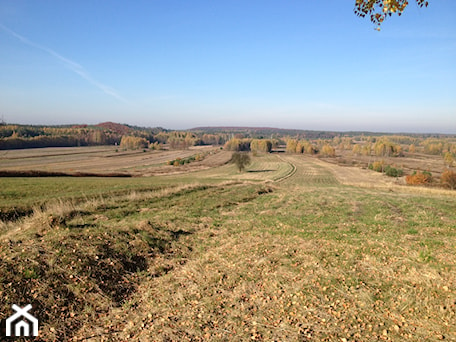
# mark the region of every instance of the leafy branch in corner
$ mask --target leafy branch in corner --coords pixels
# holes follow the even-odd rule
[[[372,23],[378,26],[375,28],[380,31],[380,26],[384,21],[388,17],[395,13],[399,16],[401,16],[405,9],[409,4],[409,0],[356,0],[355,5],[354,11],[357,16],[363,18],[369,15]],[[415,0],[419,7],[426,7],[430,4],[425,0]]]

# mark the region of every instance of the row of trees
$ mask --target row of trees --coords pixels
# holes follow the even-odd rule
[[[261,139],[239,138],[233,137],[224,144],[224,149],[228,151],[244,151],[261,152],[268,153],[272,151],[272,149],[278,146],[279,141],[274,139]]]
[[[72,136],[39,136],[31,138],[20,138],[12,137],[8,138],[0,139],[0,149],[4,150],[9,149],[24,149],[31,148],[54,147],[61,147],[82,146],[86,145],[85,141],[82,141],[76,137]]]
[[[378,141],[374,144],[370,143],[357,143],[353,145],[352,152],[356,155],[367,155],[365,156],[373,155],[385,157],[386,156],[392,156],[399,157],[404,155],[404,151],[407,151],[411,153],[416,153],[420,151],[425,154],[434,155],[442,155],[447,160],[449,160],[456,155],[456,144],[449,142],[435,142],[431,143],[427,141],[417,144],[411,144],[404,148],[400,145],[392,142],[386,139]]]
[[[421,143],[424,149],[424,153],[434,155],[442,155],[446,153],[446,152],[450,152],[454,154],[456,154],[456,144],[446,140],[432,139],[426,139]]]
[[[130,149],[135,149],[148,148],[149,146],[149,141],[142,137],[130,136],[123,136],[121,140],[120,145],[121,148]]]
[[[328,157],[335,157],[336,153],[334,147],[325,142],[320,141],[319,145],[314,144],[307,140],[288,139],[286,146],[286,151],[289,153],[305,153],[311,155],[315,155],[317,154]]]
[[[0,149],[15,149],[45,147],[106,145],[121,144],[127,146],[145,145],[144,140],[150,142],[154,148],[158,145],[168,144],[171,149],[184,149],[194,145],[223,144],[228,139],[228,134],[198,134],[190,132],[169,131],[159,128],[150,128],[132,127],[125,125],[110,123],[104,123],[94,126],[83,125],[65,126],[40,126],[0,125]],[[142,138],[142,142],[136,141],[133,144],[131,138],[121,142],[123,136]]]
[[[121,142],[120,141],[120,137],[100,131],[95,131],[82,135],[54,135],[50,136],[46,135],[36,136],[27,138],[25,137],[13,137],[15,136],[0,139],[0,149],[23,149],[32,148],[55,147],[69,147],[82,146],[109,145]]]
[[[105,145],[120,143],[121,135],[114,131],[105,129],[101,127],[93,127],[81,126],[71,127],[67,126],[61,127],[40,127],[30,126],[8,125],[0,126],[0,149],[18,149],[48,147],[67,147],[82,146]]]
[[[187,148],[191,146],[204,145],[223,145],[228,139],[228,134],[199,134],[191,132],[173,131],[162,131],[157,134],[153,135],[150,140],[152,142],[157,142],[161,144],[169,144],[171,148]]]
[[[225,143],[224,148],[225,150],[230,151],[250,151],[251,149],[251,139],[243,138],[245,139],[233,138],[232,138]]]
[[[270,153],[273,147],[273,143],[271,140],[261,139],[253,139],[250,144],[250,147],[251,151],[258,152],[263,152]]]
[[[194,131],[171,131],[161,128],[150,128],[136,127],[112,123],[105,123],[93,126],[84,125],[62,126],[36,126],[14,125],[0,125],[0,148],[19,148],[57,146],[78,146],[111,144],[120,143],[122,136],[134,136],[143,138],[152,144],[161,145],[165,144],[174,149],[183,149],[197,145],[225,145],[228,150],[236,150],[269,151],[277,145],[287,144],[289,152],[298,153],[319,154],[326,145],[339,150],[351,151],[355,154],[360,155],[385,157],[390,156],[400,156],[407,151],[413,153],[417,152],[444,156],[448,162],[451,156],[456,156],[456,141],[454,137],[439,135],[423,135],[413,134],[409,136],[401,135],[379,135],[368,133],[342,133],[314,134],[316,138],[309,138],[314,132],[297,130],[295,136],[287,135],[295,131],[287,130],[271,130],[268,139],[264,132],[270,132],[256,129],[241,128],[231,134],[229,129],[223,130],[205,129],[201,128]],[[330,148],[326,147],[324,154],[332,154]]]

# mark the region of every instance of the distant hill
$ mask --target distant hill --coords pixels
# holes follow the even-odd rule
[[[232,134],[242,134],[248,137],[261,137],[268,138],[272,136],[275,137],[280,137],[287,136],[306,139],[331,139],[337,136],[342,137],[369,136],[402,135],[415,137],[428,138],[432,137],[436,138],[447,137],[455,137],[456,135],[452,134],[428,133],[396,133],[380,132],[358,131],[321,131],[297,129],[289,129],[266,127],[253,127],[231,126],[211,126],[206,127],[197,127],[189,129],[186,131],[201,133],[215,134],[219,133]]]
[[[105,123],[100,123],[95,126],[100,127],[101,127],[105,129],[110,130],[119,134],[124,135],[132,131],[133,130],[129,127],[125,125],[117,123],[111,122],[103,122]]]
[[[346,134],[340,132],[320,131],[316,131],[296,129],[287,129],[267,127],[248,127],[226,126],[217,126],[215,127],[198,127],[190,129],[187,131],[196,132],[202,132],[212,134],[219,133],[242,134],[251,137],[262,137],[267,138],[273,136],[275,137],[280,136],[292,136],[309,139],[328,139],[337,136],[342,136]]]

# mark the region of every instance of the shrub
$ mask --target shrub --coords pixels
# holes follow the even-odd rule
[[[167,163],[167,165],[179,166],[182,165],[190,163],[195,161],[199,161],[203,160],[205,155],[203,154],[199,154],[191,156],[190,156],[186,158],[177,158],[173,160],[169,160]]]
[[[331,146],[327,144],[326,144],[322,147],[321,152],[321,154],[324,156],[331,157],[335,157],[335,149]]]
[[[149,144],[149,149],[154,150],[161,150],[162,146],[157,142],[154,142],[154,143]]]
[[[411,175],[407,175],[406,178],[406,183],[410,185],[421,185],[428,184],[432,182],[432,175],[431,173],[427,171],[422,171],[424,172],[415,172]]]
[[[450,152],[446,152],[444,155],[444,163],[449,167],[451,167],[453,164],[455,160],[455,159],[454,155]]]
[[[387,176],[394,177],[400,177],[404,174],[403,173],[402,169],[398,169],[390,166],[388,164],[385,169],[385,173]]]
[[[384,161],[377,161],[372,164],[369,165],[368,168],[377,172],[383,172],[384,170]]]
[[[455,188],[456,190],[456,172],[449,170],[445,170],[442,174],[441,178],[441,182],[444,186],[454,190]]]

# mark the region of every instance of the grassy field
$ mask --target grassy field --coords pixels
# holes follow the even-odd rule
[[[7,318],[11,304],[33,304],[33,313],[40,318],[40,340],[109,341],[237,341],[241,340],[286,341],[415,341],[456,340],[456,194],[448,191],[418,191],[386,182],[377,173],[336,167],[310,157],[259,154],[245,172],[240,173],[230,164],[184,174],[138,178],[1,178],[0,206],[4,212],[19,207],[29,212],[18,220],[0,223],[0,319]]]

